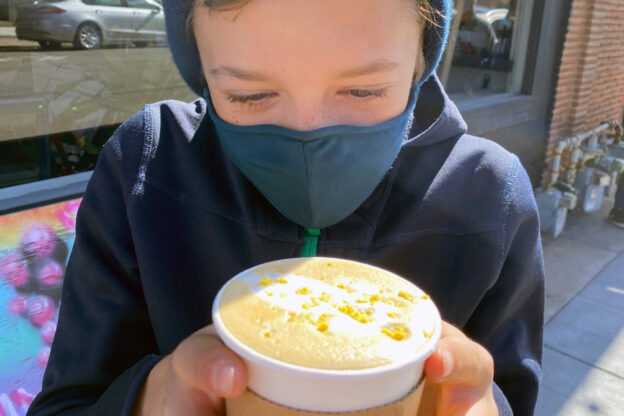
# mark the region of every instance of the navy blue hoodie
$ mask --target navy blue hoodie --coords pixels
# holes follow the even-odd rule
[[[149,105],[122,125],[104,147],[78,213],[75,245],[68,263],[57,331],[42,388],[28,415],[129,415],[138,391],[150,369],[190,334],[211,323],[211,305],[218,289],[231,277],[249,267],[272,260],[300,256],[304,243],[302,229],[281,215],[224,155],[202,98],[190,103],[167,101]],[[454,104],[448,98],[435,76],[423,85],[409,141],[404,144],[397,161],[370,197],[348,218],[321,231],[317,255],[357,260],[384,268],[408,278],[432,296],[445,320],[455,325],[490,351],[495,361],[495,397],[502,415],[532,416],[540,377],[544,297],[544,272],[536,206],[528,178],[517,157],[492,142],[466,134],[466,126]]]

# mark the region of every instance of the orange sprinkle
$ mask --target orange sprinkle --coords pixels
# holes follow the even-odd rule
[[[415,296],[408,293],[404,291],[399,291],[398,296],[404,299],[410,301],[408,302],[413,302],[415,298]]]
[[[404,339],[406,335],[406,328],[401,325],[391,325],[383,328],[382,327],[381,332],[393,339],[399,341]]]
[[[301,288],[296,290],[296,294],[303,295],[307,295],[311,293],[311,292],[307,287],[303,287]]]
[[[351,305],[347,304],[336,308],[341,312],[345,314],[358,322],[365,324],[373,321],[373,318],[369,316],[365,313],[360,312],[358,309]]]
[[[263,277],[259,283],[257,283],[261,286],[270,286],[272,283],[271,279],[268,277]]]

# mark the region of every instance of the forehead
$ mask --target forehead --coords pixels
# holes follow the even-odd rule
[[[201,54],[215,65],[236,64],[272,66],[281,67],[285,70],[290,66],[300,66],[305,62],[324,67],[340,67],[345,62],[369,61],[373,59],[383,59],[395,61],[412,59],[411,48],[417,45],[423,27],[413,11],[409,0],[253,0],[240,9],[223,12],[210,12],[204,7],[197,8],[194,20],[194,31]]]

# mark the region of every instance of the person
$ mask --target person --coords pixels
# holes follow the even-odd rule
[[[236,273],[269,260],[310,255],[358,260],[390,270],[416,283],[434,299],[446,323],[437,351],[426,361],[425,372],[437,415],[532,415],[540,377],[544,298],[544,273],[536,205],[528,177],[517,157],[488,140],[468,135],[466,124],[434,74],[447,40],[451,11],[451,0],[163,0],[170,49],[181,75],[200,98],[192,102],[165,101],[152,104],[125,122],[105,145],[83,199],[77,218],[75,243],[67,268],[57,331],[41,391],[32,404],[28,415],[223,415],[224,398],[238,397],[246,388],[246,371],[242,360],[220,343],[211,325],[211,304],[219,288]]]
[[[624,229],[624,174],[620,174],[619,179],[618,177],[617,187],[614,199],[614,204],[612,208],[609,213],[608,218],[611,223],[616,227]],[[624,88],[622,94],[622,125],[624,125]]]
[[[614,201],[614,205],[610,211],[608,217],[611,223],[616,227],[624,229],[624,175],[620,175],[617,188],[615,195]]]

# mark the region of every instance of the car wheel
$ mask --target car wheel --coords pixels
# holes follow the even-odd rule
[[[61,45],[61,43],[60,42],[46,41],[39,41],[40,48],[43,50],[55,50],[60,49]]]
[[[79,49],[96,49],[100,48],[102,41],[102,36],[101,32],[99,28],[96,24],[87,22],[80,25],[76,32],[74,42],[74,46]]]

